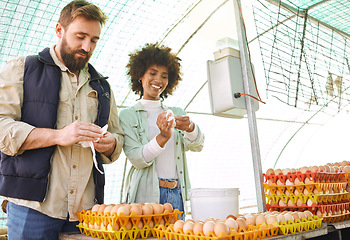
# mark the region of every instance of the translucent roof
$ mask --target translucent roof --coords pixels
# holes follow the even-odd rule
[[[342,134],[350,133],[347,125],[349,104],[350,70],[349,64],[350,4],[349,0],[241,0],[250,51],[259,92],[266,104],[262,104],[256,113],[263,170],[272,167],[295,167],[336,161],[349,156],[341,140]],[[192,187],[237,187],[241,189],[240,200],[241,206],[256,205],[252,170],[251,151],[247,118],[233,119],[212,116],[207,81],[207,60],[214,60],[213,52],[218,50],[217,41],[226,37],[238,39],[232,0],[156,0],[152,1],[128,0],[93,0],[109,17],[91,61],[98,71],[108,77],[119,107],[127,107],[133,105],[137,97],[131,92],[125,70],[129,53],[149,42],[160,42],[172,48],[182,60],[183,79],[173,96],[166,99],[165,104],[178,106],[187,110],[194,121],[199,125],[206,135],[206,143],[202,153],[188,153]],[[57,40],[54,28],[61,10],[69,1],[41,0],[0,0],[0,68],[9,60],[19,55],[36,54],[45,47],[54,45]],[[124,161],[122,156],[120,160],[106,171],[120,176]],[[113,199],[120,193],[116,187],[121,181],[114,178],[107,182],[107,188],[117,192]]]

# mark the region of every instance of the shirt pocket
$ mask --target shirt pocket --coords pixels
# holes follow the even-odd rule
[[[60,99],[59,108],[58,106],[57,128],[60,129],[64,127],[72,122],[72,108],[71,103],[69,99],[69,92],[65,90],[61,90],[59,94]]]
[[[87,95],[86,98],[87,107],[88,113],[88,118],[92,118],[90,120],[90,122],[94,123],[97,117],[98,109],[98,103],[99,105],[98,99],[98,95],[97,91],[93,90],[90,90]]]

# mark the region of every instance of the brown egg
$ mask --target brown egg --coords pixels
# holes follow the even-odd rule
[[[104,214],[107,215],[105,214],[110,214],[111,211],[113,207],[113,205],[107,205],[104,210]]]
[[[304,212],[298,212],[299,218],[300,219],[305,218],[306,220],[306,216]]]
[[[139,205],[135,204],[136,205],[132,205],[130,209],[130,213],[135,213],[137,215],[142,215],[142,209]]]
[[[101,224],[99,224],[98,225],[97,220],[94,225],[94,229],[99,230],[101,229]]]
[[[94,223],[93,225],[90,221],[89,223],[89,228],[91,229],[95,229]]]
[[[318,168],[320,172],[323,171],[323,172],[326,171],[325,167],[323,166],[318,166]]]
[[[295,178],[294,181],[294,185],[303,184],[303,183],[302,180],[301,182],[299,178]]]
[[[311,181],[307,176],[304,180],[304,182],[306,185],[310,184]]]
[[[288,199],[287,204],[288,207],[293,207],[297,205],[290,199]]]
[[[181,229],[182,230],[184,225],[184,221],[182,220],[177,220],[174,224],[174,229],[175,233],[178,229]]]
[[[151,228],[155,227],[153,226],[155,225],[153,220],[150,220],[148,226]]]
[[[124,213],[125,216],[129,216],[130,215],[130,211],[129,207],[124,205],[125,206],[120,206],[117,211],[117,214],[118,216],[122,214],[120,213]]]
[[[193,232],[195,235],[199,233],[199,232],[203,232],[203,230],[204,222],[202,221],[196,221],[194,224],[193,228]]]
[[[238,228],[242,227],[243,228],[246,230],[247,230],[247,224],[245,220],[242,218],[240,217],[236,219],[237,225],[238,223]]]
[[[324,165],[325,171],[327,172],[331,172],[330,167],[328,165]]]
[[[284,168],[286,169],[282,169],[282,173],[285,175],[288,175],[286,174],[291,173],[291,169],[289,168]]]
[[[266,223],[266,219],[265,215],[261,214],[257,216],[256,217],[256,225],[258,226],[264,223]]]
[[[131,230],[132,226],[133,226],[131,222],[132,221],[127,221],[126,225],[125,226],[126,230]]]
[[[121,204],[117,204],[113,206],[110,212],[110,215],[114,214],[113,213],[117,214],[117,211],[120,206],[123,206]]]
[[[270,215],[266,217],[266,223],[269,225],[274,223],[278,223],[277,215]]]
[[[266,172],[266,176],[270,176],[271,174],[275,174],[274,170],[271,168],[269,168]]]
[[[153,213],[156,214],[162,214],[164,212],[163,205],[161,204],[154,204],[153,207]]]
[[[288,179],[285,181],[285,185],[294,185],[294,181],[293,183],[290,179]]]
[[[211,221],[215,222],[216,221],[212,218],[211,217],[207,218],[204,222],[205,223],[209,221]]]
[[[97,213],[100,206],[100,204],[96,204],[92,207],[91,212],[96,212]]]
[[[153,208],[151,204],[144,204],[146,205],[142,206],[142,214],[145,215],[152,215],[153,213]]]
[[[307,210],[305,210],[304,213],[306,216],[306,218],[311,217],[313,217],[313,215],[311,211]]]
[[[317,166],[312,166],[311,168],[310,166],[310,170],[312,173],[316,173],[319,169],[319,167]]]
[[[226,219],[225,222],[225,224],[229,227],[227,228],[232,228],[236,230],[237,232],[238,230],[238,225],[236,221],[234,220],[235,219],[230,217]]]
[[[287,224],[288,222],[289,221],[293,221],[294,223],[294,217],[290,214],[292,213],[287,212],[289,213],[284,214],[286,222]]]
[[[144,225],[142,221],[143,220],[140,220],[137,225],[138,230],[139,229],[142,229]]]
[[[307,202],[307,206],[312,206],[313,204],[312,200],[310,199],[308,199]]]
[[[193,231],[194,223],[193,221],[188,221],[184,223],[183,228],[183,232],[189,234],[191,233],[187,232],[190,230]]]
[[[310,170],[309,169],[307,166],[303,166],[305,167],[300,168],[300,172],[303,173],[305,173]]]
[[[229,229],[227,225],[223,222],[219,221],[220,222],[215,223],[214,230],[214,232],[216,236],[220,236],[220,234],[224,233],[228,235],[229,233]]]
[[[165,213],[165,211],[168,211],[170,213],[174,212],[173,211],[173,208],[171,204],[169,203],[164,203],[163,208]]]
[[[296,205],[299,207],[301,207],[303,205],[303,201],[299,198],[298,197]]]
[[[282,201],[284,200],[280,199],[278,203],[278,205],[284,207],[288,205]]]
[[[208,221],[204,223],[203,227],[203,231],[204,235],[207,235],[205,236],[209,235],[209,232],[214,232],[215,222],[213,221]]]
[[[233,218],[235,220],[237,217],[231,214],[232,215],[228,215],[226,219],[229,218]]]
[[[322,218],[323,217],[323,213],[319,210],[317,210],[316,215],[317,217]]]
[[[251,214],[247,214],[246,216],[245,214],[246,222],[246,223],[251,225],[254,226],[256,225],[256,220],[255,216]]]
[[[278,223],[280,223],[284,221],[285,223],[286,221],[286,219],[284,215],[283,214],[279,214],[278,213],[277,218]]]
[[[99,213],[103,213],[104,211],[104,209],[108,206],[105,204],[101,204],[98,208],[97,212]]]
[[[296,173],[296,169],[295,168],[291,168],[291,173],[293,173],[291,174]]]
[[[283,174],[282,170],[280,169],[276,169],[274,170],[275,174],[276,175]]]
[[[300,217],[298,213],[299,212],[291,212],[292,217],[293,215],[294,220],[299,219],[300,219]]]

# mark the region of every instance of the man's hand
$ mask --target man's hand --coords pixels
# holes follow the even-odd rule
[[[95,150],[101,153],[102,153],[108,157],[112,154],[115,148],[116,144],[116,140],[114,136],[111,133],[107,132],[96,142],[93,141],[93,142]]]
[[[60,130],[59,129],[58,138],[59,136],[58,145],[65,146],[73,145],[73,144],[84,141],[97,141],[98,139],[103,137],[102,133],[102,129],[98,126],[94,124],[78,121],[76,121]]]

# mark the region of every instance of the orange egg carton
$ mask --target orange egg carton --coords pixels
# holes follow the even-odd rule
[[[299,219],[295,219],[294,221],[290,220],[287,222],[283,221],[278,224],[279,232],[279,234],[283,235],[290,234],[288,233],[293,234],[297,232],[307,231],[309,230],[313,230],[316,228],[320,228],[322,223],[323,219],[318,217],[315,214],[311,217]]]
[[[314,203],[335,203],[342,202],[346,200],[350,200],[350,193],[346,191],[347,182],[329,183],[312,183],[307,184],[289,185],[280,186],[264,184],[265,195],[268,202],[278,203],[281,199],[285,205],[290,199],[295,205],[299,198],[305,204],[309,199]],[[295,190],[299,191],[298,192],[298,196],[294,194]],[[303,190],[308,190],[306,195],[302,192],[306,192]],[[317,190],[318,194],[312,194]],[[288,191],[288,195],[284,194]]]
[[[308,210],[314,214],[315,216],[317,209],[317,205],[315,204],[311,205],[313,206],[309,206],[305,204],[304,204],[301,206],[280,206],[277,204],[272,204],[266,203],[267,212],[268,211],[277,211],[281,212],[286,211],[303,211]]]
[[[264,224],[257,226],[253,226],[249,224],[247,225],[247,229],[240,227],[237,232],[234,228],[230,228],[229,233],[230,234],[222,233],[217,237],[214,232],[210,231],[206,236],[202,231],[197,232],[195,235],[192,230],[188,230],[184,233],[182,229],[177,229],[175,232],[173,226],[175,225],[171,224],[168,227],[160,225],[156,228],[156,233],[159,240],[162,240],[164,236],[168,240],[234,240],[251,239],[249,240],[263,239],[266,237],[270,237],[274,236],[278,234],[278,227],[274,225],[268,225]]]
[[[263,173],[264,183],[266,183],[270,180],[273,183],[277,183],[277,180],[280,180],[282,184],[285,184],[286,180],[289,180],[290,182],[294,182],[296,178],[301,182],[304,182],[306,178],[307,178],[312,181],[317,182],[338,182],[346,180],[345,178],[345,174],[347,174],[342,170],[340,170],[336,172],[326,172],[322,170],[320,171],[312,172],[308,170],[304,173],[299,172],[283,174],[281,172],[277,175],[273,174],[273,173],[267,176],[264,172],[264,175]]]

